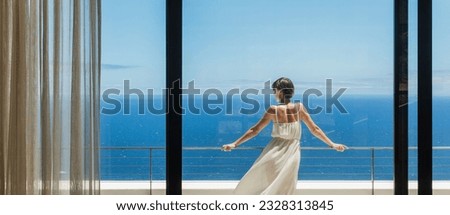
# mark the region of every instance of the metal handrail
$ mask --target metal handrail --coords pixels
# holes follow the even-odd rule
[[[164,150],[167,148],[165,147],[143,146],[134,146],[130,147],[126,146],[127,147],[100,147],[100,149],[115,150],[125,149],[128,150],[146,150],[150,149],[155,150]],[[393,150],[393,147],[348,147],[350,148],[346,150],[372,150],[370,149],[379,150]],[[183,150],[219,150],[222,148],[220,147],[183,147]],[[236,148],[233,150],[249,150],[264,149],[264,146],[255,146],[253,147],[242,147]],[[327,147],[301,147],[301,149],[310,150],[332,150],[331,148]],[[434,149],[432,150],[450,150],[450,146],[436,146],[432,148]],[[415,147],[408,147],[409,150],[416,150],[419,148]]]

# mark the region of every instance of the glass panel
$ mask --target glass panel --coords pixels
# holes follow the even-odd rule
[[[450,131],[450,113],[448,110],[450,107],[450,64],[449,60],[450,52],[450,24],[450,2],[445,0],[435,0],[433,3],[433,24],[432,22],[433,30],[433,59],[433,118],[433,181],[433,194],[450,194],[449,189],[448,182],[450,179],[450,142],[448,139],[448,131]]]
[[[392,110],[393,72],[393,0],[370,1],[352,0],[336,1],[332,0],[312,1],[278,1],[274,0],[256,1],[229,0],[225,1],[197,0],[185,0],[183,6],[183,85],[187,90],[183,102],[185,113],[183,120],[183,164],[184,194],[198,192],[189,186],[199,179],[207,189],[213,189],[215,194],[229,193],[250,167],[271,139],[272,123],[263,129],[259,135],[240,146],[238,150],[227,153],[219,150],[221,146],[237,139],[260,119],[268,106],[276,104],[270,86],[273,81],[282,76],[290,78],[295,84],[294,101],[301,101],[308,109],[312,118],[332,140],[349,146],[350,150],[340,153],[327,149],[325,144],[311,134],[303,123],[301,141],[301,163],[299,171],[299,187],[308,187],[308,183],[327,182],[334,186],[344,186],[349,183],[336,184],[335,181],[357,181],[365,184],[364,193],[371,194],[374,185],[376,193],[392,193],[393,165],[393,114]],[[222,189],[213,183],[221,183]],[[212,181],[210,188],[206,181]]]
[[[409,101],[408,110],[408,124],[409,158],[408,166],[409,180],[409,194],[417,194],[418,185],[417,181],[418,177],[417,171],[418,173],[417,156],[418,158],[417,148],[418,144],[417,139],[418,132],[417,125],[417,119],[418,115],[417,108],[417,91],[418,93],[417,83],[418,77],[417,77],[418,47],[417,41],[418,33],[417,29],[418,27],[418,22],[417,18],[418,14],[418,4],[417,0],[410,0],[409,2],[408,15],[409,13],[408,40],[408,62],[409,66],[408,73],[409,71],[408,78],[409,93],[408,97]]]
[[[130,1],[114,0],[102,1],[102,81],[101,150],[101,174],[103,193],[115,192],[128,189],[132,187],[144,194],[157,192],[164,193],[164,190],[148,190],[160,186],[165,181],[165,119],[163,107],[162,91],[165,86],[165,0],[134,0]],[[150,180],[154,180],[151,185]]]

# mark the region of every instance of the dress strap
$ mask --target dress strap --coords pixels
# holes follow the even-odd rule
[[[275,111],[276,123],[278,123],[277,112],[277,107],[275,105]]]

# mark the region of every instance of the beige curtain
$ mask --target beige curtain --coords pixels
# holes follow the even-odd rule
[[[100,39],[100,0],[0,0],[0,7],[0,124],[0,194],[99,194],[99,143]]]

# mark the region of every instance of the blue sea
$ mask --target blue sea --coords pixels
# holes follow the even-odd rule
[[[308,106],[311,110],[318,107],[324,107],[322,111],[311,115],[316,124],[335,142],[345,144],[351,148],[343,153],[323,149],[327,146],[312,135],[304,124],[301,141],[301,158],[299,174],[299,180],[374,180],[393,180],[393,96],[377,96],[345,95],[338,99],[345,109],[344,113],[335,106],[329,112],[325,111],[327,101],[323,98],[308,99]],[[209,114],[202,110],[197,114],[187,110],[183,118],[183,180],[239,180],[255,160],[265,145],[270,141],[272,122],[256,137],[243,144],[242,149],[229,152],[220,152],[219,147],[236,139],[259,120],[264,112],[265,101],[260,97],[254,97],[260,105],[255,114],[239,113],[242,108],[251,109],[253,105],[234,97],[221,105],[210,105],[211,108],[222,108],[221,113]],[[118,96],[117,101],[121,104],[120,111],[114,114],[101,114],[101,180],[165,180],[165,115],[152,113],[146,108],[150,105],[156,109],[162,109],[164,100],[160,97],[152,98],[152,105],[147,98],[132,97],[128,100]],[[450,141],[446,138],[450,129],[450,97],[433,97],[433,146],[450,146]],[[411,149],[409,154],[410,180],[417,179],[417,150],[413,148],[417,145],[417,104],[413,99],[409,106],[409,141]],[[433,176],[435,180],[450,180],[450,150],[446,149],[433,150]],[[200,96],[192,100],[183,99],[183,107],[187,107],[188,101],[200,110],[204,102]],[[102,108],[111,110],[115,107],[113,103],[102,101]],[[229,115],[225,111],[226,106],[231,107]],[[272,98],[271,103],[275,104]]]

